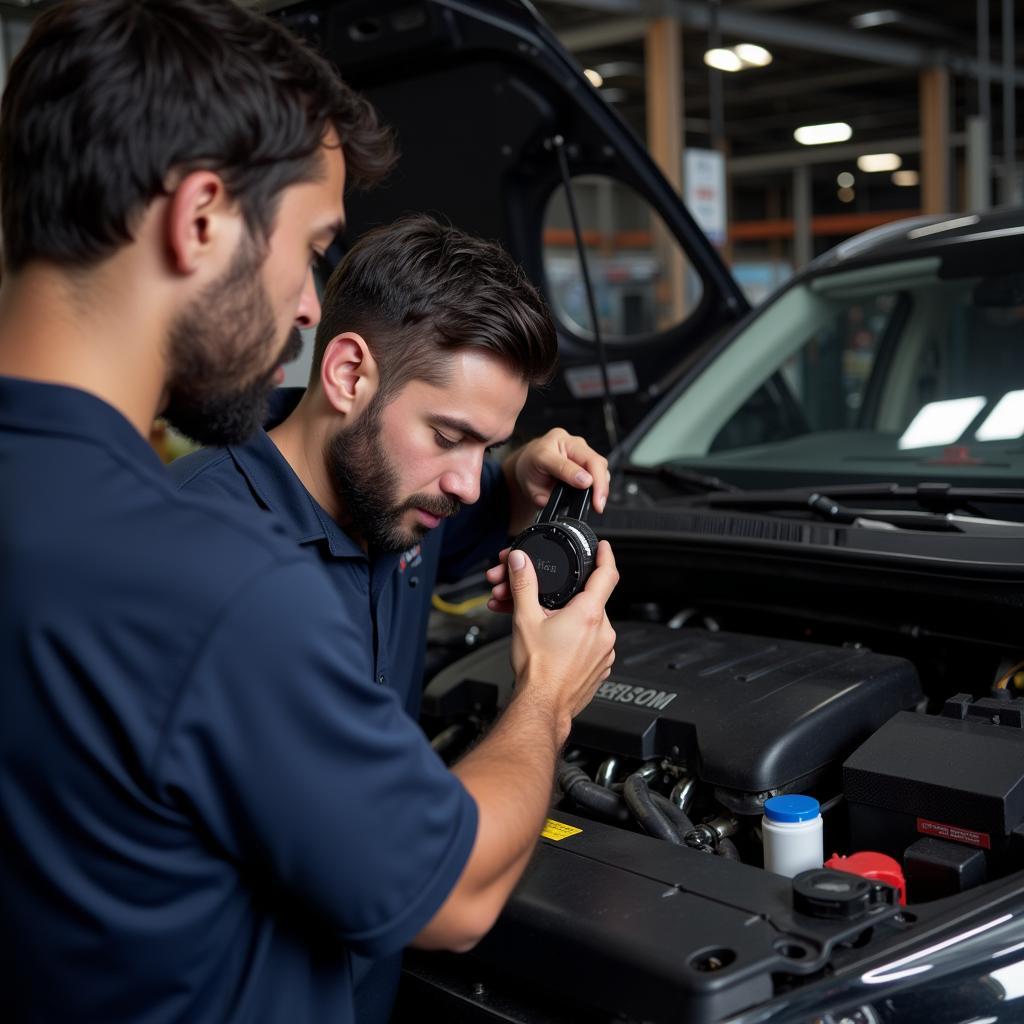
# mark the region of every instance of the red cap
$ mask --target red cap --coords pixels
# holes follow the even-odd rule
[[[900,865],[893,857],[873,851],[861,851],[848,856],[835,854],[824,863],[824,867],[845,872],[880,881],[896,887],[899,893],[899,903],[906,906],[906,882]]]

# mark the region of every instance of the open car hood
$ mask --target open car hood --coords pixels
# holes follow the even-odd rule
[[[701,301],[677,327],[646,338],[607,339],[608,361],[630,360],[636,379],[634,388],[616,398],[621,424],[627,431],[676,378],[682,364],[748,307],[728,269],[634,134],[600,96],[531,6],[519,0],[317,0],[283,6],[278,16],[330,57],[348,82],[368,96],[397,134],[402,156],[397,169],[381,188],[348,199],[349,238],[410,211],[429,211],[474,234],[500,241],[524,267],[532,280],[546,292],[543,251],[544,216],[548,201],[561,182],[556,154],[544,144],[557,135],[564,137],[571,175],[601,174],[630,187],[666,225],[700,279]],[[595,345],[559,322],[560,363],[559,376],[543,394],[532,395],[519,425],[526,437],[558,424],[585,434],[600,446],[604,441],[599,397],[581,401],[567,383],[566,370],[597,365]]]

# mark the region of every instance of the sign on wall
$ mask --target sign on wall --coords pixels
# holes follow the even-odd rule
[[[727,218],[724,156],[720,151],[687,147],[684,151],[683,179],[685,203],[698,224],[714,245],[723,245],[726,239]]]

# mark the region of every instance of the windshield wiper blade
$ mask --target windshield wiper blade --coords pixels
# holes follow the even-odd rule
[[[676,490],[686,493],[714,495],[719,493],[734,494],[741,492],[740,488],[716,476],[703,473],[666,464],[651,466],[627,463],[615,467],[614,471],[626,476],[645,477],[658,480],[671,486]]]
[[[806,490],[745,492],[735,495],[708,495],[705,500],[707,505],[714,508],[759,511],[770,514],[789,511],[807,513],[836,524],[881,529],[907,529],[936,532],[996,532],[1004,536],[1007,530],[1015,533],[1024,528],[1024,524],[926,509],[902,509],[855,507],[838,502],[833,496]],[[866,496],[875,497],[893,496],[888,489],[876,488],[867,492]],[[833,495],[838,489],[829,488]],[[1018,500],[1024,500],[1023,492]]]
[[[924,482],[912,485],[889,483],[847,484],[828,484],[827,491],[829,496],[836,499],[891,500],[913,504],[928,512],[954,512],[958,510],[973,511],[970,505],[979,503],[1012,504],[1024,505],[1024,488],[992,488],[955,486],[944,482]],[[820,488],[804,486],[770,490],[748,490],[739,495],[707,495],[708,504],[737,508],[741,507],[771,509],[783,507],[801,508],[812,493],[822,493]]]

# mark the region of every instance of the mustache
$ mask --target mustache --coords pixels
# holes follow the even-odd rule
[[[402,504],[399,512],[418,508],[440,518],[452,518],[460,512],[463,506],[461,501],[453,497],[418,495],[414,495]]]

